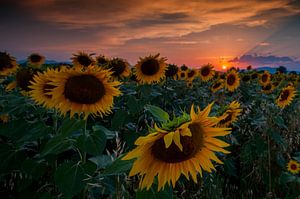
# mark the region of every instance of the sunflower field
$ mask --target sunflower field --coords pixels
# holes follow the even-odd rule
[[[258,71],[249,67],[243,71],[233,67],[225,72],[216,71],[213,65],[209,64],[196,68],[171,64],[159,54],[141,57],[133,67],[123,58],[109,58],[103,55],[96,56],[82,52],[73,55],[71,64],[45,64],[45,57],[37,53],[30,55],[26,63],[18,65],[15,58],[6,52],[0,52],[0,178],[0,198],[125,198],[136,198],[140,199],[155,198],[207,198],[211,199],[230,198],[300,198],[300,75],[296,73],[286,73],[280,70],[273,74],[266,71]]]

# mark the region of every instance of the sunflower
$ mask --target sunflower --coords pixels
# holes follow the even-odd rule
[[[43,63],[44,65],[45,59],[45,57],[37,53],[32,53],[34,54],[29,55],[27,59],[27,60],[31,67],[35,67],[37,68],[41,66]]]
[[[174,64],[168,64],[168,67],[165,73],[166,77],[174,78],[177,74],[179,70],[178,66]]]
[[[286,87],[282,89],[277,99],[276,100],[277,105],[281,108],[283,109],[283,108],[291,103],[296,94],[296,92],[295,87],[289,85],[289,86]]]
[[[262,86],[262,92],[268,94],[272,93],[272,92],[275,88],[275,86],[270,82],[264,86]]]
[[[178,79],[181,80],[185,80],[187,77],[187,69],[186,71],[184,70],[180,70],[182,69],[178,70],[177,75]]]
[[[193,105],[191,109],[190,115],[186,114],[191,118],[178,124],[179,120],[171,121],[171,125],[163,123],[161,129],[155,125],[155,130],[146,136],[138,138],[135,143],[138,146],[122,158],[123,160],[136,159],[128,176],[133,176],[137,174],[141,176],[139,187],[142,189],[146,188],[149,189],[153,183],[155,176],[158,178],[158,191],[164,187],[167,183],[172,185],[174,188],[177,181],[182,174],[189,180],[190,175],[195,183],[197,183],[197,175],[199,172],[202,177],[202,170],[209,172],[216,169],[215,168],[211,160],[216,162],[222,164],[221,160],[215,155],[215,152],[229,153],[230,152],[222,148],[229,146],[226,142],[222,141],[216,137],[224,136],[230,133],[231,128],[225,128],[215,127],[218,120],[217,118],[208,116],[212,106],[212,103],[202,111],[198,110],[196,113]]]
[[[241,110],[239,102],[235,101],[234,101],[229,105],[228,109],[224,112],[220,118],[219,123],[218,121],[218,126],[222,127],[226,127],[233,123],[233,122],[237,121],[237,117],[241,114],[242,108]]]
[[[287,170],[294,174],[298,174],[300,170],[300,163],[294,160],[290,160],[287,165]]]
[[[165,62],[167,59],[164,57],[159,58],[160,53],[159,55],[159,53],[153,56],[152,55],[142,58],[141,57],[139,61],[135,66],[137,78],[142,84],[147,83],[152,84],[150,83],[158,82],[165,77],[165,72],[167,68],[167,64]]]
[[[191,81],[187,81],[186,84],[188,88],[192,89],[193,87],[193,82]]]
[[[89,66],[84,68],[76,67],[69,69],[64,70],[57,73],[51,85],[56,86],[48,94],[52,95],[53,102],[56,106],[60,112],[64,117],[70,110],[70,116],[71,118],[76,114],[80,115],[82,112],[86,120],[88,116],[90,114],[97,116],[99,115],[102,117],[110,113],[113,105],[113,99],[121,94],[118,88],[115,88],[121,84],[117,81],[110,81],[111,77],[111,72],[107,70],[97,67]]]
[[[214,69],[213,71],[213,66],[211,64],[207,64],[207,65],[202,66],[199,71],[200,79],[201,77],[202,81],[208,81],[214,77],[215,73]]]
[[[33,80],[29,83],[32,85],[28,86],[32,90],[28,92],[31,97],[37,104],[42,105],[46,108],[52,108],[56,105],[53,103],[52,96],[50,93],[55,86],[51,84],[53,84],[53,80],[58,72],[57,70],[47,68],[49,69],[43,73],[38,72],[37,74],[33,76]]]
[[[8,123],[9,119],[9,115],[7,114],[1,114],[0,117],[0,123]]]
[[[109,61],[110,60],[103,55],[100,55],[96,57],[96,65],[100,66],[104,66],[104,67],[108,65]]]
[[[26,92],[31,90],[31,88],[29,87],[31,84],[32,79],[33,81],[33,76],[39,72],[40,70],[35,68],[31,68],[27,67],[28,68],[23,68],[17,71],[16,76],[16,86],[20,88],[24,91]],[[13,86],[13,83],[12,84]]]
[[[224,86],[224,80],[220,79],[218,80],[217,80],[212,84],[211,88],[210,88],[213,93],[214,93],[223,88]]]
[[[119,58],[112,58],[114,59],[110,60],[107,66],[107,68],[111,70],[112,72],[112,77],[117,78],[121,78],[128,77],[130,75],[130,71],[129,64],[126,60]]]
[[[264,71],[264,73],[260,75],[260,79],[259,80],[260,84],[264,86],[268,84],[269,83],[271,79],[271,75],[268,71]]]
[[[0,76],[6,76],[16,71],[17,67],[16,59],[8,54],[9,53],[4,52],[0,52]]]
[[[71,59],[74,66],[85,67],[87,67],[94,64],[95,61],[94,61],[90,55],[84,52],[78,52],[78,54],[73,54],[73,57]]]
[[[181,71],[188,71],[189,68],[185,65],[183,64],[180,68]]]
[[[197,74],[197,71],[194,69],[189,69],[187,72],[187,77],[186,77],[188,81],[192,81],[196,78]]]
[[[255,72],[251,74],[251,80],[254,80],[258,78],[258,76],[257,72]]]
[[[237,71],[236,70],[232,70],[228,72],[226,76],[225,86],[226,88],[227,89],[232,92],[238,88],[240,84],[240,78]]]

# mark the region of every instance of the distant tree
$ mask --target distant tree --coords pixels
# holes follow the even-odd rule
[[[280,66],[275,70],[281,73],[287,73],[287,68],[283,66]]]
[[[295,71],[290,71],[289,74],[297,75],[297,72]]]
[[[248,65],[250,66],[247,66],[247,70],[251,70],[252,69],[252,65]]]

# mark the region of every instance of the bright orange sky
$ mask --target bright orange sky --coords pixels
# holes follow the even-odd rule
[[[72,54],[81,51],[106,55],[110,57],[118,56],[127,59],[131,64],[135,64],[139,57],[159,52],[168,58],[169,63],[184,64],[195,67],[199,67],[204,64],[213,63],[219,70],[224,64],[244,67],[250,64],[259,66],[264,65],[276,66],[280,64],[295,68],[299,65],[300,51],[299,39],[300,31],[300,6],[299,1],[287,0],[259,1],[260,0],[246,1],[227,0],[223,1],[200,1],[188,0],[184,1],[178,0],[161,0],[157,1],[139,0],[113,0],[107,1],[91,0],[87,1],[75,0],[38,0],[16,1],[3,0],[0,10],[1,25],[0,29],[1,33],[0,41],[2,50],[8,51],[19,59],[25,59],[31,52],[38,52],[45,55],[47,59],[62,61],[68,61]],[[252,55],[247,57],[241,57],[244,55]]]

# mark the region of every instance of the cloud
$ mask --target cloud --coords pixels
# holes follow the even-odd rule
[[[72,29],[76,30],[93,28],[97,30],[98,42],[105,45],[122,45],[132,39],[170,37],[180,37],[195,32],[201,32],[210,29],[212,26],[227,23],[234,23],[251,27],[266,25],[272,18],[266,15],[257,16],[258,13],[265,13],[272,12],[272,17],[293,15],[300,11],[295,9],[295,5],[286,0],[262,1],[236,1],[232,0],[222,1],[202,1],[188,0],[183,3],[179,0],[168,1],[168,0],[153,1],[145,0],[113,0],[107,1],[91,0],[87,1],[75,0],[47,0],[43,1],[37,0],[30,0],[19,3],[37,19],[54,24],[63,29]],[[274,9],[280,9],[282,12],[274,12]]]
[[[293,70],[299,70],[300,68],[300,61],[295,59],[291,57],[285,56],[263,55],[252,55],[248,54],[240,57],[236,57],[228,62],[238,65],[245,65],[262,66],[266,66],[277,67],[282,65],[287,67]]]

